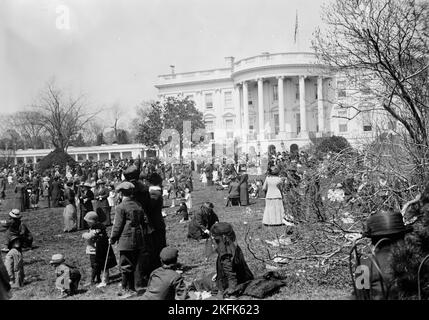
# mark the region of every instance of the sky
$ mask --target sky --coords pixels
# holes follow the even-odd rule
[[[133,108],[141,102],[156,99],[158,90],[154,87],[158,75],[170,72],[170,65],[175,65],[176,72],[184,72],[225,67],[224,57],[233,56],[239,59],[265,52],[286,52],[293,48],[296,11],[298,11],[298,25],[301,50],[306,51],[309,47],[314,29],[321,24],[320,13],[321,0],[98,0],[0,0],[0,113],[9,113],[28,107],[35,101],[47,82],[53,79],[66,91],[74,95],[84,94],[88,108],[106,108],[117,105],[131,116]],[[69,12],[69,23],[64,19]]]

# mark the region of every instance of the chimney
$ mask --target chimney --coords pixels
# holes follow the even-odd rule
[[[170,65],[171,70],[171,74],[174,75],[175,73],[175,66],[174,65]]]
[[[235,58],[232,56],[227,56],[229,57],[225,57],[225,61],[227,65],[227,66],[231,68],[231,70],[233,70],[234,62]]]

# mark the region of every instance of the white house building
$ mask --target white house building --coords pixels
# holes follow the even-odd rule
[[[252,147],[264,151],[270,145],[275,145],[277,150],[288,149],[291,144],[304,145],[309,143],[311,137],[338,135],[345,136],[352,144],[373,135],[371,125],[364,125],[360,116],[350,121],[345,119],[351,111],[339,108],[337,102],[348,98],[346,90],[337,86],[345,84],[337,80],[336,74],[326,66],[319,63],[314,52],[289,52],[272,54],[267,53],[235,61],[234,57],[226,57],[226,66],[222,68],[180,73],[175,73],[173,65],[171,74],[159,75],[156,86],[160,99],[170,96],[188,97],[195,101],[197,108],[203,112],[206,129],[216,143],[223,143],[235,138],[239,140],[243,151],[247,152]]]

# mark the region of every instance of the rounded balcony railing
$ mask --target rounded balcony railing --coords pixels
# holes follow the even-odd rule
[[[291,52],[289,53],[263,54],[256,56],[247,58],[237,61],[234,65],[234,73],[240,72],[248,69],[252,69],[262,67],[282,65],[315,65],[319,63],[314,53],[302,52]]]

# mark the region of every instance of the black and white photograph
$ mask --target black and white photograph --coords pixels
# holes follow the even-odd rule
[[[270,309],[262,303],[290,300],[429,300],[429,1],[421,0],[0,0],[0,300],[46,300],[73,303],[77,300],[170,301],[158,313],[195,319],[208,314],[225,318],[232,315],[262,316]]]

